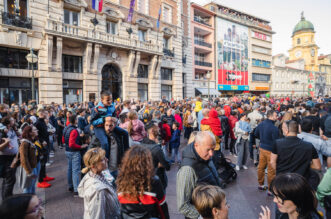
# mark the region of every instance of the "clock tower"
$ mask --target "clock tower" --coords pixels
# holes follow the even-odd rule
[[[292,47],[289,51],[289,60],[291,61],[293,60],[304,59],[305,63],[305,70],[312,71],[318,71],[318,51],[319,47],[315,44],[315,33],[313,24],[305,19],[303,12],[301,14],[301,18],[300,22],[296,25],[293,31],[292,38]]]

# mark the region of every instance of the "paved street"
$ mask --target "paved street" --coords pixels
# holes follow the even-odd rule
[[[46,219],[61,219],[82,218],[83,214],[83,199],[77,198],[73,198],[72,193],[67,191],[67,187],[66,172],[67,162],[64,154],[64,150],[57,149],[53,164],[46,169],[49,176],[55,177],[55,180],[51,182],[52,187],[47,189],[37,189],[37,194],[45,200]],[[272,206],[272,199],[266,196],[266,192],[261,192],[257,190],[257,177],[256,170],[252,163],[249,163],[249,169],[244,171],[243,170],[239,171],[237,180],[226,187],[227,200],[230,205],[229,218],[233,219],[237,219],[245,217],[247,219],[257,219],[260,211],[260,205],[265,205]],[[176,205],[176,174],[179,166],[174,165],[168,173],[168,177],[169,181],[167,191],[167,201],[171,217],[177,219],[183,219],[184,217],[178,213]],[[20,191],[15,187],[15,194]],[[182,147],[185,145],[183,141]]]

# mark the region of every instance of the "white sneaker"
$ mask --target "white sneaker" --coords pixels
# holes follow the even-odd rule
[[[53,158],[54,156],[55,155],[51,153],[50,152],[49,157]]]
[[[237,164],[235,168],[238,172],[240,169],[240,168]]]
[[[243,165],[243,169],[247,170],[249,168],[245,165]]]
[[[47,167],[51,165],[51,163],[47,162],[45,166]]]

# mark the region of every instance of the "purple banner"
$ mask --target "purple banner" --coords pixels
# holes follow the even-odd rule
[[[131,0],[130,5],[130,7],[128,15],[127,22],[131,22],[133,17],[133,15],[135,4],[135,0]]]

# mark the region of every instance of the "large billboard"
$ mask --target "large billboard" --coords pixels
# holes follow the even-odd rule
[[[248,83],[248,66],[249,62],[248,51],[248,28],[242,25],[237,24],[217,17],[217,32],[216,36],[217,46],[217,59],[218,81],[218,90],[249,90]]]

